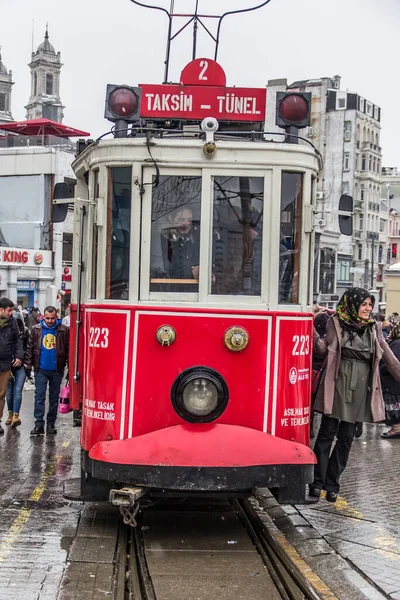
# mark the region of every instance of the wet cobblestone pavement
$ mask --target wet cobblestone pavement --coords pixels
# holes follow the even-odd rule
[[[0,483],[0,597],[9,600],[104,600],[112,597],[113,560],[118,513],[106,505],[75,503],[62,499],[62,488],[64,481],[79,474],[79,429],[72,427],[72,414],[59,416],[57,422],[58,433],[54,436],[29,437],[29,432],[33,426],[33,391],[24,392],[21,427],[16,430],[7,427],[5,435],[0,437],[1,478]],[[279,507],[268,493],[259,501],[284,534],[287,541],[328,586],[335,597],[345,600],[377,600],[381,598],[400,600],[400,507],[397,490],[397,475],[400,471],[400,440],[385,440],[380,437],[385,428],[378,425],[366,426],[363,436],[354,443],[348,467],[344,475],[339,499],[335,506],[322,499],[318,504]]]
[[[400,439],[386,440],[381,438],[382,432],[388,429],[382,425],[364,425],[364,434],[354,441],[347,468],[342,478],[340,496],[336,504],[331,504],[322,498],[318,503],[307,506],[296,506],[297,514],[304,519],[307,526],[311,525],[315,533],[319,534],[318,544],[324,543],[322,552],[308,562],[314,568],[319,559],[319,570],[326,571],[329,579],[329,564],[332,560],[332,550],[346,561],[346,566],[354,567],[354,572],[362,575],[382,595],[376,597],[385,597],[400,600],[400,507],[397,478],[400,472]],[[316,547],[315,543],[307,543],[311,551]]]

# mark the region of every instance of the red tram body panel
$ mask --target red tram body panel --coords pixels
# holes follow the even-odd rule
[[[224,485],[240,486],[237,468],[276,465],[312,465],[315,457],[309,447],[309,404],[311,379],[310,344],[312,333],[312,315],[291,313],[231,311],[216,309],[98,305],[82,307],[82,319],[85,324],[82,345],[84,359],[81,385],[72,384],[72,406],[82,405],[82,446],[88,453],[93,465],[93,474],[105,479],[123,477],[131,483],[174,489],[174,482],[179,482],[179,489],[186,489],[176,474],[166,479],[161,476],[149,478],[136,472],[132,479],[121,466],[132,465],[181,469],[186,467],[236,469],[236,481]],[[229,390],[228,404],[221,416],[211,423],[188,423],[175,411],[170,399],[170,391],[176,378],[185,370],[198,365],[215,370],[225,379]],[[224,344],[225,331],[234,326],[241,326],[248,332],[249,345],[241,352],[232,352]],[[176,330],[176,340],[171,346],[161,346],[156,339],[156,330],[167,324]],[[199,486],[193,480],[189,487],[195,491]],[[72,307],[72,314],[76,314],[76,307]]]

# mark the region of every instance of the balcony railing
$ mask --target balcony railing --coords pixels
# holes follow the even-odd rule
[[[361,233],[363,233],[359,230],[354,230],[353,233],[353,237],[357,238],[361,238]]]
[[[372,150],[379,153],[382,149],[379,145],[375,144],[372,142],[363,142],[362,145],[362,150],[366,150],[367,149]]]

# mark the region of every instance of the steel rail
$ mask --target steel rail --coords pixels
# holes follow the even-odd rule
[[[315,590],[279,544],[260,519],[248,500],[234,500],[233,504],[241,521],[250,535],[249,524],[254,532],[259,542],[257,549],[261,546],[263,550],[267,555],[286,592],[291,600],[298,600],[302,599],[311,600],[320,600],[320,597]],[[266,514],[265,518],[270,519]]]

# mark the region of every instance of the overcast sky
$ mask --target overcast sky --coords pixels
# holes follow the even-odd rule
[[[218,60],[226,72],[228,85],[259,87],[265,86],[269,78],[287,77],[289,83],[295,80],[340,75],[342,79],[341,88],[358,93],[382,108],[382,127],[383,165],[400,167],[399,136],[400,89],[398,72],[399,60],[400,0],[271,0],[267,6],[255,12],[225,18],[223,26]],[[27,65],[31,58],[33,22],[34,26],[34,51],[43,40],[47,21],[50,40],[62,58],[61,99],[66,106],[64,123],[89,131],[94,138],[109,129],[109,123],[103,119],[105,88],[107,83],[136,85],[140,83],[161,83],[163,79],[167,20],[163,13],[138,7],[127,0],[1,0],[0,40],[3,62],[12,71],[15,84],[13,88],[12,111],[14,119],[23,121],[30,90],[30,71]],[[191,31],[172,45],[170,79],[178,82],[181,70],[191,59]],[[262,0],[199,0],[200,11],[214,14],[258,4]],[[200,31],[198,56],[213,57],[213,46],[204,33]],[[196,0],[175,0],[175,12],[189,12],[193,9]],[[146,0],[150,3],[169,8],[171,0]]]

